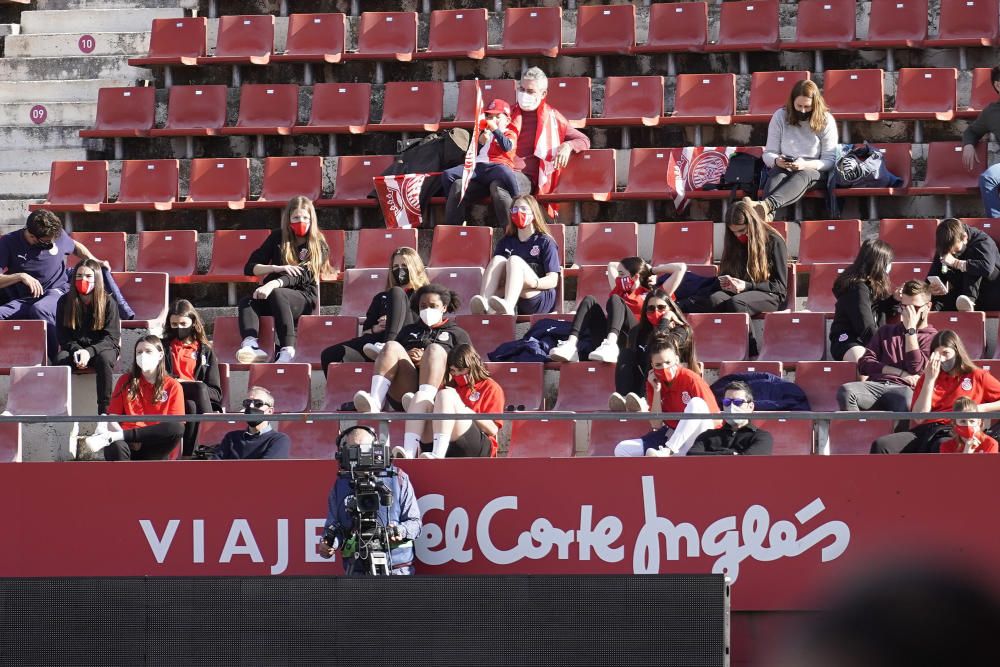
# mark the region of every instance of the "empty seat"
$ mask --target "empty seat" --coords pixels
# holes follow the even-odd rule
[[[164,323],[166,317],[168,305],[168,274],[159,272],[114,272],[113,276],[124,297],[135,313],[134,320],[122,321],[122,328],[126,329],[137,328],[155,328]]]
[[[748,122],[769,122],[775,111],[784,107],[787,102],[793,86],[799,81],[811,78],[809,72],[803,71],[779,71],[777,72],[753,72],[751,81],[750,100],[748,112],[739,116],[740,120]]]
[[[746,313],[693,313],[686,316],[695,336],[699,360],[709,366],[716,366],[722,361],[739,361],[747,359],[749,348],[749,336],[750,318]]]
[[[607,277],[607,267],[599,265],[584,265],[577,271],[576,292],[576,298],[575,302],[577,309],[584,298],[588,296],[593,296],[603,309],[611,290]]]
[[[417,248],[417,228],[392,228],[390,229],[359,229],[355,268],[373,268],[386,269],[389,265],[391,253],[397,248],[402,247]]]
[[[126,160],[121,162],[121,179],[117,201],[103,204],[99,207],[103,211],[125,210],[130,211],[170,211],[179,198],[179,161],[175,159],[162,159],[160,160]]]
[[[660,122],[670,124],[695,124],[700,123],[729,125],[732,121],[732,117],[736,112],[736,74],[727,74],[681,74],[677,76],[674,107],[672,115]]]
[[[874,440],[893,432],[894,424],[893,420],[881,420],[859,419],[857,420],[837,420],[831,421],[829,435],[829,451],[831,455],[853,454],[868,455]]]
[[[616,151],[612,149],[589,149],[575,154],[570,158],[569,163],[562,171],[554,189],[549,194],[537,195],[537,200],[547,202],[572,201],[609,201],[616,188],[616,170],[615,161]]]
[[[435,267],[456,267],[460,266],[483,267],[489,262],[493,252],[493,229],[489,227],[476,227],[440,225],[434,228],[429,265]]]
[[[997,101],[998,95],[991,78],[991,68],[975,68],[972,74],[972,84],[969,107],[957,112],[956,116],[960,118],[974,118],[991,103]]]
[[[770,373],[781,378],[784,370],[782,361],[754,361],[746,360],[744,361],[724,361],[719,364],[718,369],[718,376],[721,378],[731,374],[760,372],[765,373]]]
[[[90,161],[53,161],[51,167],[47,199],[39,204],[29,204],[29,210],[45,209],[57,212],[98,211],[101,204],[107,202],[108,188],[108,162],[101,160]]]
[[[997,0],[941,0],[940,6],[937,37],[923,41],[923,46],[932,48],[949,47],[990,46],[996,44],[1000,33],[1000,21],[998,17],[1000,5]]]
[[[376,126],[380,131],[395,132],[435,132],[440,124],[443,111],[443,83],[439,81],[412,82],[407,81],[386,82],[382,120]]]
[[[773,443],[772,455],[809,455],[813,453],[813,423],[809,420],[799,420],[773,419],[754,422],[757,427],[771,434]]]
[[[373,178],[382,174],[393,162],[395,156],[387,155],[376,155],[374,156],[342,156],[337,159],[337,169],[336,173],[334,197],[330,199],[322,199],[314,203],[318,206],[337,206],[374,207],[378,205],[376,198],[368,198],[374,187]]]
[[[980,311],[964,312],[947,312],[942,311],[929,313],[929,324],[933,326],[939,331],[949,329],[956,332],[966,348],[972,359],[984,358],[986,351],[985,326],[985,313]]]
[[[163,128],[155,128],[150,131],[151,136],[210,136],[218,134],[225,124],[227,108],[227,89],[225,85],[187,86],[174,86],[170,87],[167,120]]]
[[[365,132],[370,118],[371,83],[323,83],[313,86],[312,106],[308,125],[292,128],[292,134],[312,134],[316,133],[339,134],[359,134]]]
[[[795,378],[795,383],[804,391],[813,411],[837,411],[839,407],[837,401],[837,393],[840,386],[849,382],[857,381],[857,366],[854,362],[844,361],[803,361],[796,365]]]
[[[448,59],[459,58],[480,59],[484,57],[488,40],[488,11],[484,8],[476,9],[436,10],[431,13],[427,50],[415,53],[415,59]]]
[[[930,270],[931,261],[898,261],[898,259],[893,262],[893,270],[890,278],[894,288],[901,286],[908,280],[915,280],[924,281]]]
[[[535,55],[555,58],[558,54],[562,40],[562,7],[537,7],[515,8],[505,8],[502,41],[499,48],[487,48],[487,55],[498,57],[518,57]]]
[[[270,15],[224,15],[219,18],[217,42],[212,56],[202,56],[197,59],[197,64],[231,64],[235,65],[244,64],[265,65],[269,62],[274,42],[274,17]]]
[[[316,420],[308,419],[301,421],[283,421],[279,423],[278,427],[281,432],[287,434],[291,441],[290,458],[299,460],[304,459],[333,459],[336,455],[336,447],[340,432],[339,422],[334,420]]]
[[[913,187],[909,190],[911,194],[928,195],[979,194],[978,180],[981,171],[988,163],[986,142],[979,142],[975,147],[980,166],[971,171],[966,168],[962,159],[962,142],[932,142],[927,145],[927,162],[925,178],[921,186]]]
[[[993,218],[962,218],[963,222],[972,227],[982,230],[996,242],[1000,239],[1000,220]],[[74,234],[74,239],[80,235]]]
[[[472,297],[479,294],[480,285],[482,281],[483,267],[427,267],[427,274],[430,281],[444,286],[452,290],[458,295],[460,304],[456,312],[460,314],[470,313],[469,305]]]
[[[371,300],[377,293],[385,290],[388,271],[386,262],[382,268],[347,269],[344,274],[343,294],[340,312],[356,314],[361,318],[367,310]]]
[[[109,262],[112,271],[124,271],[126,267],[127,241],[127,236],[125,232],[73,232],[73,239],[88,248],[94,256],[100,260]],[[74,255],[69,255],[66,260],[70,266],[75,266],[80,260]]]
[[[624,192],[613,193],[613,199],[619,200],[640,199],[673,199],[676,195],[674,184],[677,156],[677,149],[655,148],[634,148],[630,151],[628,179]]]
[[[358,390],[369,390],[373,366],[371,363],[332,363],[327,369],[325,393],[323,411],[330,412],[339,411],[342,404],[353,401],[353,397]]]
[[[274,412],[308,412],[311,404],[311,366],[307,363],[264,363],[251,365],[249,370],[248,387],[261,386],[271,392],[274,398]]]
[[[548,82],[548,93],[546,97],[546,102],[558,110],[567,120],[571,126],[579,128],[585,126],[591,114],[591,79],[587,77],[549,77]]]
[[[486,367],[492,377],[503,389],[506,403],[505,411],[536,411],[544,409],[544,364],[525,362],[518,363],[498,362],[487,362]],[[478,350],[485,360],[486,351]]]
[[[869,26],[867,39],[855,43],[858,48],[869,48],[918,47],[927,38],[928,4],[927,0],[872,0],[869,15]]]
[[[607,125],[624,126],[634,125],[657,126],[664,112],[664,82],[662,76],[625,76],[623,77],[609,77],[605,80],[604,105],[601,117],[587,119],[590,126],[603,126]]]
[[[798,262],[801,266],[819,263],[851,263],[855,258],[861,245],[861,220],[806,220],[801,223]]]
[[[883,73],[882,69],[865,69],[861,70],[830,70],[825,73],[823,89],[824,98],[830,111],[839,120],[854,120],[877,121],[884,111]]]
[[[410,62],[417,49],[417,12],[363,12],[359,20],[357,36],[358,50],[346,53],[344,57],[348,60],[396,60],[402,62]]]
[[[196,272],[198,239],[196,230],[172,230],[168,231],[144,231],[138,233],[138,249],[136,267],[136,272],[160,272],[175,276],[188,276]]]
[[[257,200],[245,202],[247,208],[263,207],[274,208],[283,208],[293,197],[304,196],[315,202],[321,197],[323,174],[323,159],[318,156],[296,156],[294,157],[269,157],[264,161],[262,194]]]
[[[341,61],[345,50],[346,38],[346,16],[342,13],[328,13],[320,14],[294,13],[289,16],[285,49],[282,54],[272,54],[271,60],[275,62],[316,62],[337,63]]]
[[[707,41],[708,29],[708,14],[706,2],[679,2],[677,3],[658,3],[650,5],[648,36],[645,43],[634,47],[633,52],[637,54],[692,51],[696,52],[704,50]]]
[[[611,364],[585,362],[562,364],[559,375],[558,397],[552,411],[594,412],[607,410],[609,395],[615,391],[614,373],[616,368]]]
[[[298,118],[298,86],[294,84],[244,84],[240,90],[240,102],[238,120],[235,126],[222,128],[220,133],[224,135],[289,135]]]
[[[957,70],[953,68],[902,68],[898,74],[894,110],[882,115],[894,119],[934,120],[945,121],[952,120],[957,104]]]
[[[238,364],[235,355],[242,342],[240,334],[237,316],[217,316],[214,321],[212,339],[214,352],[220,363],[228,363],[231,370],[246,369],[248,365]],[[274,323],[272,316],[262,316],[260,320],[258,340],[260,349],[272,354],[275,348]]]
[[[441,123],[441,128],[448,128],[460,126],[470,127],[475,119],[476,89],[477,80],[465,79],[459,82],[457,106],[454,120]],[[502,79],[498,80],[478,80],[484,109],[495,99],[501,99],[507,102],[512,108],[516,103],[516,82],[511,79]]]
[[[628,54],[635,45],[635,7],[629,3],[622,5],[587,5],[577,8],[576,32],[575,43],[571,46],[561,47],[559,54],[573,56],[610,54]]]
[[[129,58],[128,64],[136,67],[178,65],[196,65],[199,57],[204,57],[206,53],[207,17],[202,17],[153,19],[148,52],[144,57]]]
[[[707,51],[740,51],[773,50],[777,48],[779,40],[778,3],[774,0],[738,0],[723,3],[721,7],[719,37],[717,42],[708,46]]]
[[[652,264],[675,262],[683,262],[689,264],[711,264],[713,257],[714,234],[713,221],[671,221],[657,223],[655,227],[652,254]]]
[[[22,449],[21,426],[18,422],[9,422],[5,423],[0,423],[0,463],[15,463],[22,461]]]
[[[611,261],[618,261],[625,257],[637,256],[638,252],[638,225],[633,222],[591,222],[578,225],[575,265],[601,265],[605,267]]]
[[[93,128],[80,131],[80,136],[87,138],[116,137],[134,137],[147,136],[155,123],[155,89],[151,87],[113,87],[100,89],[98,93],[96,120]]]
[[[613,420],[597,420],[590,422],[589,440],[587,452],[587,456],[613,456],[616,445],[623,440],[640,438],[649,431],[649,419],[622,419]]]
[[[826,346],[825,317],[823,313],[801,313],[773,312],[765,314],[764,323],[764,334],[759,356],[760,360],[780,360],[787,366],[794,367],[800,361],[818,361],[824,359]]]
[[[830,313],[835,311],[836,299],[832,291],[833,285],[838,277],[848,265],[841,263],[834,264],[814,264],[809,269],[809,284],[806,311]],[[896,272],[894,267],[894,277]]]
[[[14,415],[59,416],[71,414],[70,366],[32,366],[30,367],[15,367],[10,369],[10,382],[5,409]]]
[[[326,275],[321,278],[323,280],[337,280],[343,272],[345,264],[346,231],[342,229],[336,229],[334,230],[321,230],[321,233],[328,246],[329,255],[329,263],[333,271],[333,275]]]
[[[575,420],[542,420],[524,421],[512,419],[511,435],[507,451],[507,458],[531,458],[572,457],[575,449]]]
[[[204,158],[191,160],[188,197],[182,201],[174,204],[174,208],[187,209],[242,209],[249,196],[249,158]]]
[[[0,338],[3,342],[0,346],[0,373],[7,375],[12,367],[45,366],[47,357],[46,344],[46,322],[39,320],[0,320]]]
[[[856,6],[854,0],[801,0],[797,3],[796,34],[794,41],[782,43],[782,48],[792,50],[847,49],[856,36]]]
[[[244,275],[244,267],[251,253],[261,245],[269,234],[269,230],[219,230],[214,233],[210,266],[205,280],[221,281],[252,282],[257,278]]]
[[[456,324],[468,333],[473,345],[483,359],[500,345],[516,338],[515,329],[516,315],[487,315],[470,314],[456,316]]]

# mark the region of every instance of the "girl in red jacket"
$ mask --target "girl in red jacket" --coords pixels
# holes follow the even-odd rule
[[[998,444],[996,440],[982,431],[982,418],[957,418],[952,421],[955,437],[942,442],[939,449],[940,453],[971,453],[994,454],[998,453]],[[979,412],[979,407],[974,401],[966,397],[962,397],[955,401],[953,412]]]

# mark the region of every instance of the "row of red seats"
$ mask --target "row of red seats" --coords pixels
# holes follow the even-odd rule
[[[386,83],[382,117],[379,123],[370,123],[371,83],[331,83],[314,85],[309,124],[299,125],[299,87],[294,84],[246,84],[241,89],[237,124],[227,127],[227,88],[223,85],[171,86],[165,126],[155,127],[156,108],[155,89],[147,87],[102,88],[99,92],[95,127],[79,132],[84,137],[161,137],[238,135],[358,134],[370,131],[421,132],[459,126],[471,127],[474,114],[476,80],[461,81],[457,109],[453,120],[443,120],[444,83],[436,81]],[[548,100],[575,126],[640,126],[751,123],[768,122],[776,109],[784,106],[794,83],[811,77],[808,71],[754,72],[748,111],[738,112],[736,74],[681,74],[676,77],[674,112],[664,113],[664,76],[608,77],[605,82],[602,116],[592,117],[590,77],[550,78]],[[973,117],[998,98],[987,67],[974,70],[970,107],[958,109],[956,68],[904,68],[899,71],[893,111],[885,111],[882,69],[828,70],[824,76],[824,98],[836,119],[844,121],[913,120],[950,120],[956,117]],[[515,80],[479,80],[485,105],[497,97],[515,103]]]
[[[562,9],[558,7],[506,8],[502,44],[492,48],[488,44],[486,9],[437,10],[431,14],[428,46],[424,51],[418,48],[418,15],[414,12],[364,12],[359,19],[357,50],[348,50],[345,14],[294,14],[289,17],[285,52],[274,53],[274,16],[224,16],[219,19],[218,39],[213,55],[207,55],[207,21],[204,17],[154,20],[148,56],[128,60],[134,66],[229,64],[266,64],[270,62],[337,62],[355,60],[410,60],[498,57],[705,52],[990,46],[996,44],[1000,33],[997,0],[941,0],[938,36],[928,38],[928,0],[872,0],[867,39],[856,40],[855,0],[803,0],[798,3],[796,39],[782,43],[779,33],[779,3],[775,0],[746,0],[721,3],[718,41],[709,43],[707,2],[664,3],[651,5],[647,42],[636,44],[636,11],[633,5],[580,6],[577,11],[576,42],[570,47],[562,44]]]

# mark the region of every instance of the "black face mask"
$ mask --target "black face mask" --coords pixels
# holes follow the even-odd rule
[[[178,339],[185,340],[192,336],[193,332],[193,327],[175,327],[174,331]]]
[[[796,111],[795,115],[798,121],[803,122],[807,122],[811,120],[812,115],[812,111],[803,112],[801,111]]]
[[[266,414],[262,408],[246,407],[243,412],[247,415],[261,415]],[[250,428],[256,428],[266,420],[260,419],[258,420],[247,420],[246,422]]]
[[[402,286],[409,283],[409,273],[407,267],[400,267],[393,270],[393,275],[398,285]]]
[[[34,246],[34,247],[44,251],[51,250],[54,246],[54,242],[46,242],[38,241]]]

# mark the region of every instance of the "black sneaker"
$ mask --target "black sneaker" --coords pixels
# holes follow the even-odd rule
[[[354,402],[349,400],[348,402],[342,403],[339,409],[340,412],[356,412],[357,410]]]

